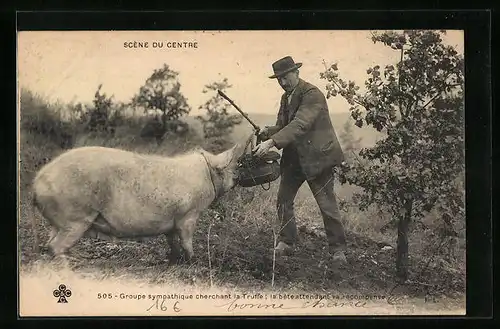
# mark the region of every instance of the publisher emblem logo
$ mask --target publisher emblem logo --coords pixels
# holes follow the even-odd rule
[[[72,293],[64,284],[60,284],[58,288],[53,291],[53,296],[57,298],[58,298],[57,304],[58,303],[68,303],[68,302],[67,298],[71,297]]]

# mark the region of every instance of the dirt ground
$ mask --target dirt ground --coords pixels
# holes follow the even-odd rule
[[[441,299],[456,300],[464,297],[465,287],[465,275],[443,263],[441,258],[410,258],[410,274],[408,282],[400,283],[395,276],[395,249],[387,244],[347,231],[348,250],[347,254],[348,264],[335,268],[330,262],[322,227],[299,225],[300,241],[292,255],[276,259],[273,273],[272,232],[264,229],[243,230],[237,220],[216,222],[211,225],[208,242],[208,220],[201,218],[194,240],[195,259],[191,264],[169,265],[167,259],[169,249],[165,236],[160,236],[139,241],[105,241],[83,237],[70,252],[80,259],[73,263],[74,271],[96,271],[110,277],[127,274],[153,284],[166,283],[173,277],[188,285],[194,282],[208,282],[209,278],[221,286],[255,289],[293,289],[365,295],[379,294],[418,298],[428,301]],[[37,260],[46,259],[43,255],[34,255],[32,247],[32,230],[28,220],[29,212],[26,205],[22,205],[20,227],[20,260],[22,269],[27,271]],[[48,231],[42,220],[39,231],[41,243],[46,241]],[[208,244],[210,244],[210,263],[208,256]]]

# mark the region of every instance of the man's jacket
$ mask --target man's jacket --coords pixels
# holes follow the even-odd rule
[[[301,79],[293,93],[289,105],[286,92],[282,95],[280,108],[275,126],[269,127],[269,135],[275,142],[277,149],[283,149],[282,164],[292,161],[292,157],[297,157],[303,172],[307,179],[312,178],[328,168],[341,164],[344,160],[344,156],[331,121],[325,96],[318,88]]]

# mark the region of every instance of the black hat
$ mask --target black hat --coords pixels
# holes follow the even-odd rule
[[[291,56],[287,56],[277,61],[272,64],[274,75],[273,75],[268,78],[276,78],[296,69],[300,68],[302,65],[302,63],[295,63]]]

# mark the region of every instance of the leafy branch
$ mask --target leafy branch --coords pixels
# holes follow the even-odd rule
[[[354,81],[347,81],[340,77],[337,62],[328,68],[324,60],[325,71],[320,74],[320,78],[327,80],[327,98],[341,95],[351,106],[349,110],[357,127],[370,126],[378,131],[385,130],[386,136],[370,148],[364,148],[359,151],[359,156],[364,159],[364,164],[356,155],[356,162],[348,164],[342,168],[341,181],[362,187],[363,193],[358,197],[362,211],[372,203],[390,209],[393,217],[398,220],[398,258],[396,266],[402,277],[407,276],[408,232],[409,222],[423,217],[425,213],[435,208],[453,218],[460,218],[464,205],[456,186],[451,183],[464,172],[463,145],[463,58],[452,48],[443,44],[438,31],[408,31],[400,32],[390,31],[379,34],[372,33],[374,43],[380,42],[399,52],[399,62],[395,64],[386,64],[382,72],[380,65],[369,67],[366,72],[368,76],[365,81],[366,92],[362,94]],[[417,105],[426,100],[422,106]]]

